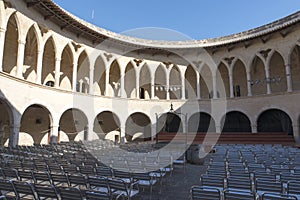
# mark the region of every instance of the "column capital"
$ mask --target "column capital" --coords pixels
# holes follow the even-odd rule
[[[26,44],[26,40],[19,39],[18,42],[19,45],[25,45]]]
[[[7,29],[5,28],[0,27],[0,33],[5,33]]]

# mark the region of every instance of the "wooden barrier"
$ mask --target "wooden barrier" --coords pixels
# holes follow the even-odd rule
[[[173,133],[161,132],[156,135],[156,142],[168,142],[172,141],[177,142],[184,143],[186,142],[196,144],[202,144],[205,139],[210,140],[217,140],[216,143],[221,144],[286,144],[284,145],[291,144],[295,143],[294,137],[286,133],[280,132],[271,132],[273,133],[267,132],[254,133],[244,132],[228,132],[219,134],[217,133],[188,133],[187,135],[184,133]]]

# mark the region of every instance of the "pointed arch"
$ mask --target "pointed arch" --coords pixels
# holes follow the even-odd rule
[[[269,65],[270,69],[270,81],[271,89],[272,93],[282,92],[286,92],[287,90],[287,83],[286,76],[285,65],[283,57],[282,58],[281,54],[276,51],[272,54]]]
[[[79,58],[78,59],[77,77],[77,81],[76,90],[78,92],[84,93],[88,93],[89,85],[89,79],[90,63],[88,55],[86,51],[84,49],[80,54]]]
[[[217,76],[217,85],[218,93],[219,93],[221,97],[230,97],[230,88],[229,75],[229,71],[226,65],[225,65],[222,61],[218,67],[216,78]]]
[[[181,97],[181,81],[182,83],[181,76],[182,78],[181,73],[177,65],[173,65],[173,66],[170,71],[169,77],[169,81],[170,89],[169,87],[170,93],[170,99],[180,99]]]
[[[293,49],[290,55],[291,69],[292,85],[293,90],[300,90],[300,46],[298,45],[296,45]]]
[[[5,72],[12,75],[16,75],[17,56],[18,48],[19,32],[19,28],[15,14],[12,14],[9,18],[7,22],[6,32],[5,37],[3,61],[3,72]]]
[[[55,57],[56,53],[55,48],[55,44],[53,38],[54,37],[49,37],[46,43],[45,43],[43,56],[42,69],[42,84],[45,85],[50,82],[55,82]]]
[[[59,85],[60,87],[60,88],[71,91],[72,89],[73,71],[73,64],[74,56],[71,48],[69,44],[67,44],[63,50],[61,58],[61,62],[60,71],[61,72]]]
[[[209,99],[213,97],[213,79],[212,72],[210,68],[207,64],[204,64],[204,65],[200,71],[200,82],[201,98],[204,99]]]
[[[166,95],[165,86],[167,85],[166,78],[166,71],[162,65],[159,65],[156,70],[155,73],[155,82],[154,80],[155,86],[155,94],[156,98],[161,99],[166,99]]]
[[[27,33],[26,40],[24,58],[24,64],[23,69],[24,79],[31,82],[35,82],[36,81],[37,73],[37,64],[38,46],[38,42],[36,30],[34,26],[32,26],[28,31]]]
[[[267,94],[267,87],[264,81],[262,81],[266,79],[265,66],[263,61],[257,56],[255,56],[252,61],[250,69],[251,79],[252,82],[251,83],[252,94],[255,95]]]
[[[126,67],[125,70],[125,76],[124,80],[125,86],[125,91],[128,99],[129,98],[135,98],[136,96],[136,72],[134,67],[132,63],[130,62],[129,62]]]
[[[190,65],[189,64],[185,72],[185,89],[186,99],[193,99],[197,98],[197,73],[194,68]]]
[[[151,97],[151,76],[150,69],[148,65],[149,64],[144,64],[140,70],[139,82],[140,86],[140,98],[143,99],[150,99]]]
[[[246,67],[244,63],[239,59],[238,59],[233,66],[233,70],[232,68],[233,74],[233,81],[234,93],[236,97],[243,96],[247,96],[248,92],[247,85],[247,78]]]
[[[106,75],[106,68],[105,63],[101,55],[97,57],[94,68],[94,94],[97,95],[105,95],[105,91]]]
[[[108,92],[109,96],[113,97],[117,97],[120,96],[121,80],[121,69],[119,64],[117,60],[114,60],[110,66],[109,71],[109,90]]]

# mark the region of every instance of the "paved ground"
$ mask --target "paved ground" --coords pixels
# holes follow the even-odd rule
[[[200,178],[201,174],[205,173],[207,168],[208,160],[206,157],[206,161],[204,165],[196,165],[188,164],[187,163],[185,171],[182,165],[177,165],[174,167],[174,171],[172,176],[166,179],[165,178],[161,188],[158,184],[153,190],[152,198],[150,198],[150,193],[148,190],[143,192],[138,196],[133,199],[144,200],[150,200],[148,199],[157,200],[187,200],[189,199],[189,195],[190,189],[192,185],[199,185],[200,181]]]

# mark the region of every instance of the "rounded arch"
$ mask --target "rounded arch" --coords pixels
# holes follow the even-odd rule
[[[60,88],[71,91],[72,89],[73,71],[73,65],[74,55],[71,48],[70,44],[67,44],[64,48],[62,52],[61,60],[60,73],[61,71],[60,78],[60,82],[59,84]]]
[[[110,66],[109,69],[109,90],[108,92],[109,96],[113,97],[117,97],[120,96],[120,91],[121,85],[120,81],[121,77],[121,69],[119,64],[117,60],[114,60]]]
[[[55,82],[55,53],[56,55],[55,47],[55,43],[53,37],[49,37],[46,42],[44,46],[43,60],[42,65],[42,84],[45,85],[46,85],[47,82]]]
[[[170,99],[180,99],[181,97],[181,84],[183,80],[180,79],[182,79],[181,72],[177,65],[172,65],[174,66],[170,69],[169,78],[169,83]]]
[[[185,98],[188,99],[193,99],[197,98],[197,73],[195,69],[190,65],[189,64],[185,72]]]
[[[275,50],[270,59],[269,65],[270,71],[270,81],[271,89],[272,93],[281,92],[286,92],[287,90],[287,82],[286,77],[285,64],[284,60],[282,56],[279,52],[276,51]]]
[[[37,31],[35,27],[36,26],[31,26],[27,33],[26,40],[24,58],[24,62],[23,69],[24,79],[31,82],[36,82],[37,76],[37,63],[38,49],[39,47],[38,42],[38,38]]]
[[[90,66],[90,62],[87,51],[85,50],[83,50],[78,58],[77,64],[78,62],[77,73],[77,80],[76,91],[79,92],[84,93],[88,93],[89,85],[89,76]]]
[[[0,119],[0,146],[3,146],[9,139],[11,132],[10,128],[14,123],[14,119],[13,112],[9,103],[5,100],[1,98],[0,99],[0,114],[1,112]]]
[[[170,112],[162,114],[160,117],[159,116],[156,126],[157,124],[157,133],[162,132],[176,133],[177,132],[183,132],[182,122],[179,116],[174,113]]]
[[[291,73],[292,81],[292,87],[294,91],[300,90],[300,47],[299,45],[295,45],[295,46],[292,50],[290,54]]]
[[[106,77],[106,68],[105,63],[101,55],[99,56],[98,56],[95,62],[94,71],[94,87],[93,85],[94,90],[94,94],[97,95],[105,95],[105,91]]]
[[[258,132],[285,132],[289,134],[290,135],[294,134],[293,133],[292,121],[289,115],[285,112],[279,109],[269,109],[267,110],[266,110],[260,114],[257,120],[257,128]]]
[[[145,114],[140,112],[137,112],[132,114],[127,118],[126,122],[126,126],[125,130],[126,134],[125,136],[127,141],[147,141],[151,140],[151,122],[149,117]]]
[[[199,113],[195,113],[189,118],[188,123],[188,132],[192,133],[209,132],[216,132],[215,120],[207,113],[203,112],[197,112]]]
[[[166,89],[167,81],[166,83],[167,77],[166,79],[167,75],[166,70],[164,66],[160,64],[156,69],[155,74],[155,81],[154,79],[155,87],[155,94],[156,98],[161,99],[166,99]]]
[[[144,64],[141,68],[139,73],[140,73],[139,79],[140,89],[140,99],[150,99],[151,97],[151,76],[150,69],[148,65],[149,64]]]
[[[222,118],[221,123],[222,127],[223,125],[222,132],[251,132],[251,123],[249,117],[245,114],[239,111],[233,111],[226,113]]]
[[[15,14],[12,14],[9,18],[7,22],[5,38],[4,44],[3,61],[3,72],[5,72],[12,75],[16,75],[17,55],[18,49],[19,31],[18,31],[20,26],[18,25],[17,18]]]
[[[121,138],[120,135],[120,120],[118,116],[114,113],[110,111],[104,111],[100,113],[95,117],[93,130],[99,137],[100,138],[105,139],[109,139],[116,142],[119,142]]]
[[[87,137],[87,133],[88,119],[84,112],[77,108],[71,108],[67,110],[61,115],[59,123],[59,131],[64,133],[68,135],[70,141],[74,141],[77,135],[79,134],[83,134],[86,141]]]
[[[131,62],[129,62],[126,67],[125,70],[125,77],[124,79],[126,96],[128,98],[135,98],[136,96],[136,70],[134,66]]]
[[[33,104],[26,108],[22,115],[21,122],[20,133],[22,134],[27,133],[24,135],[28,134],[32,137],[35,144],[40,144],[41,141],[44,136],[48,134],[50,136],[51,131],[51,127],[53,123],[53,119],[51,114],[49,110],[44,106],[39,104]],[[27,141],[23,141],[19,139],[19,145],[22,145],[27,144]]]
[[[239,59],[238,58],[233,66],[232,73],[233,78],[234,96],[238,97],[243,96],[247,96],[248,92],[247,85],[247,78],[246,67],[244,63]]]
[[[226,65],[222,62],[221,62],[218,67],[217,73],[216,78],[217,76],[217,83],[218,93],[223,95],[220,96],[222,97],[230,97],[230,90],[229,75],[229,71]],[[225,92],[223,91],[225,88]]]

